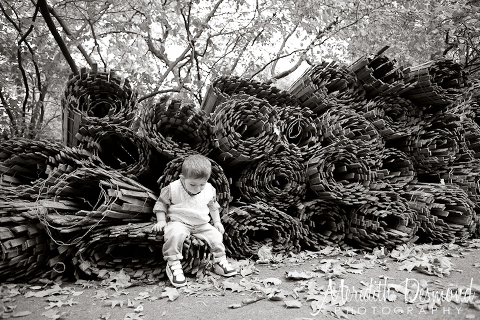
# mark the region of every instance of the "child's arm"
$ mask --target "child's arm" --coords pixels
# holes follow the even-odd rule
[[[153,225],[152,230],[158,232],[164,229],[166,225],[166,216],[165,212],[161,211],[157,211],[156,213],[155,211],[157,222]]]
[[[160,195],[156,202],[154,206],[153,211],[155,213],[157,222],[156,222],[152,228],[152,231],[154,231],[158,232],[164,229],[166,225],[166,213],[168,210],[170,195],[170,189],[168,185],[167,187],[165,187],[161,190]]]
[[[210,214],[212,218],[213,223],[215,227],[222,235],[225,231],[223,225],[221,222],[219,210],[220,206],[216,200],[216,195],[214,192],[214,196],[212,200],[210,201],[209,206]]]
[[[217,208],[216,210],[210,211],[210,212],[212,219],[214,225],[221,234],[223,234],[225,231],[222,223],[221,223],[219,211]]]

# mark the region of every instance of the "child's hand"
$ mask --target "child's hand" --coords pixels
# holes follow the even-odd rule
[[[166,224],[166,221],[159,221],[153,225],[152,230],[153,231],[157,232],[161,231],[165,228]]]
[[[217,222],[215,223],[214,224],[215,228],[223,235],[225,231],[222,223],[221,222]]]

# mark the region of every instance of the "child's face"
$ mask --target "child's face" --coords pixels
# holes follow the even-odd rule
[[[184,185],[188,192],[189,192],[194,195],[199,193],[204,189],[208,179],[202,178],[197,179],[191,178],[183,178],[184,182]]]

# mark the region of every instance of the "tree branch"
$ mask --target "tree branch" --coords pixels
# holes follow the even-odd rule
[[[11,131],[13,135],[16,135],[18,132],[18,125],[16,120],[17,120],[10,107],[8,102],[3,94],[2,87],[0,87],[0,101],[1,101],[6,113],[10,120],[12,130]]]
[[[107,64],[103,58],[103,57],[100,51],[100,46],[98,42],[94,26],[90,19],[87,19],[88,24],[89,24],[92,35],[94,42],[94,48],[96,48],[98,56],[99,56],[102,62],[105,70],[108,67]]]
[[[180,89],[174,88],[170,89],[158,90],[142,97],[138,99],[138,103],[142,102],[144,100],[154,97],[155,95],[172,92],[180,92]]]
[[[30,25],[29,29],[26,34],[21,37],[23,38],[21,38],[26,45],[32,57],[32,61],[34,66],[36,77],[37,86],[39,91],[41,92],[42,88],[41,72],[35,57],[35,53],[33,49],[30,45],[26,40],[26,37],[30,34],[33,29],[33,25]],[[38,6],[36,6],[36,8],[32,21],[35,22],[38,12]],[[19,33],[21,33],[19,26],[18,29]],[[28,82],[26,88],[28,89]]]
[[[168,66],[167,70],[163,73],[158,81],[158,84],[161,85],[165,80],[170,72],[172,72],[179,63],[184,60],[190,50],[192,50],[190,41],[187,46],[183,51],[176,59],[176,60],[167,65]],[[224,0],[218,0],[212,9],[207,16],[201,27],[197,30],[195,34],[191,40],[195,42],[203,33],[205,29],[209,22],[214,16],[219,7]],[[154,96],[159,93],[158,91],[147,95],[141,98],[143,100]]]
[[[149,30],[147,34],[147,38],[146,41],[149,51],[156,57],[162,61],[168,66],[171,62],[165,53],[165,49],[164,44],[161,40],[160,42],[161,44],[159,49],[156,48],[151,35],[151,31]]]
[[[64,41],[56,29],[56,27],[50,15],[48,8],[47,0],[38,0],[38,5],[41,13],[50,31],[58,45],[64,57],[69,65],[71,69],[74,74],[78,74],[79,72],[77,67]]]
[[[292,30],[287,35],[283,40],[281,45],[277,53],[277,60],[274,60],[271,70],[271,76],[274,77],[276,67],[280,53],[285,47],[287,42],[293,34],[294,34],[298,27],[300,22],[297,22]],[[299,64],[297,67],[298,68]]]
[[[318,39],[319,39],[334,26],[338,23],[338,18],[330,23],[326,28],[318,32],[314,39],[310,43],[308,46],[303,49],[294,51],[289,54],[281,56],[277,55],[277,57],[266,64],[251,76],[251,78],[255,77],[256,75],[260,73],[264,70],[271,64],[283,58],[296,53],[300,52],[300,56],[299,58],[293,67],[274,76],[269,80],[268,79],[267,83],[271,83],[275,80],[280,79],[290,74],[298,68],[305,59],[305,55],[307,51],[311,49],[315,44]]]
[[[21,49],[23,41],[28,45],[28,44],[25,40],[28,35],[33,29],[33,25],[30,25],[29,29],[25,35],[24,33],[17,43],[17,57],[18,67],[20,71],[23,83],[25,87],[25,96],[23,100],[22,107],[22,119],[25,120],[26,111],[26,107],[28,102],[29,96],[29,86],[27,77],[26,72],[23,66],[23,61]],[[2,4],[0,2],[0,8],[5,16],[21,35],[21,29],[6,12]],[[35,18],[38,11],[38,6],[36,6],[35,13]],[[17,127],[14,133],[18,133],[18,125]],[[4,102],[6,108],[8,107]],[[13,116],[13,112],[11,115]]]
[[[48,7],[49,12],[53,15],[64,31],[66,35],[76,40],[68,26],[67,26],[63,20],[56,12],[53,7],[49,6]],[[81,44],[77,44],[77,47],[89,65],[91,67],[94,63],[86,51]]]

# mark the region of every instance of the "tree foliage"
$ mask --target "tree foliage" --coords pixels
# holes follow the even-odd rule
[[[390,46],[389,56],[406,65],[420,63],[432,58],[445,55],[465,64],[473,73],[479,69],[479,16],[480,1],[416,0],[381,1],[375,0],[308,0],[304,1],[284,0],[78,0],[0,0],[0,28],[4,36],[0,40],[0,70],[3,76],[0,85],[0,128],[12,136],[40,137],[47,132],[55,136],[60,115],[60,97],[69,74],[76,73],[79,69],[97,64],[100,69],[115,69],[130,80],[139,92],[140,100],[147,103],[162,93],[170,93],[200,104],[207,87],[218,76],[232,74],[268,82],[277,83],[306,65],[332,59],[348,63],[363,55],[373,53],[386,45]]]

